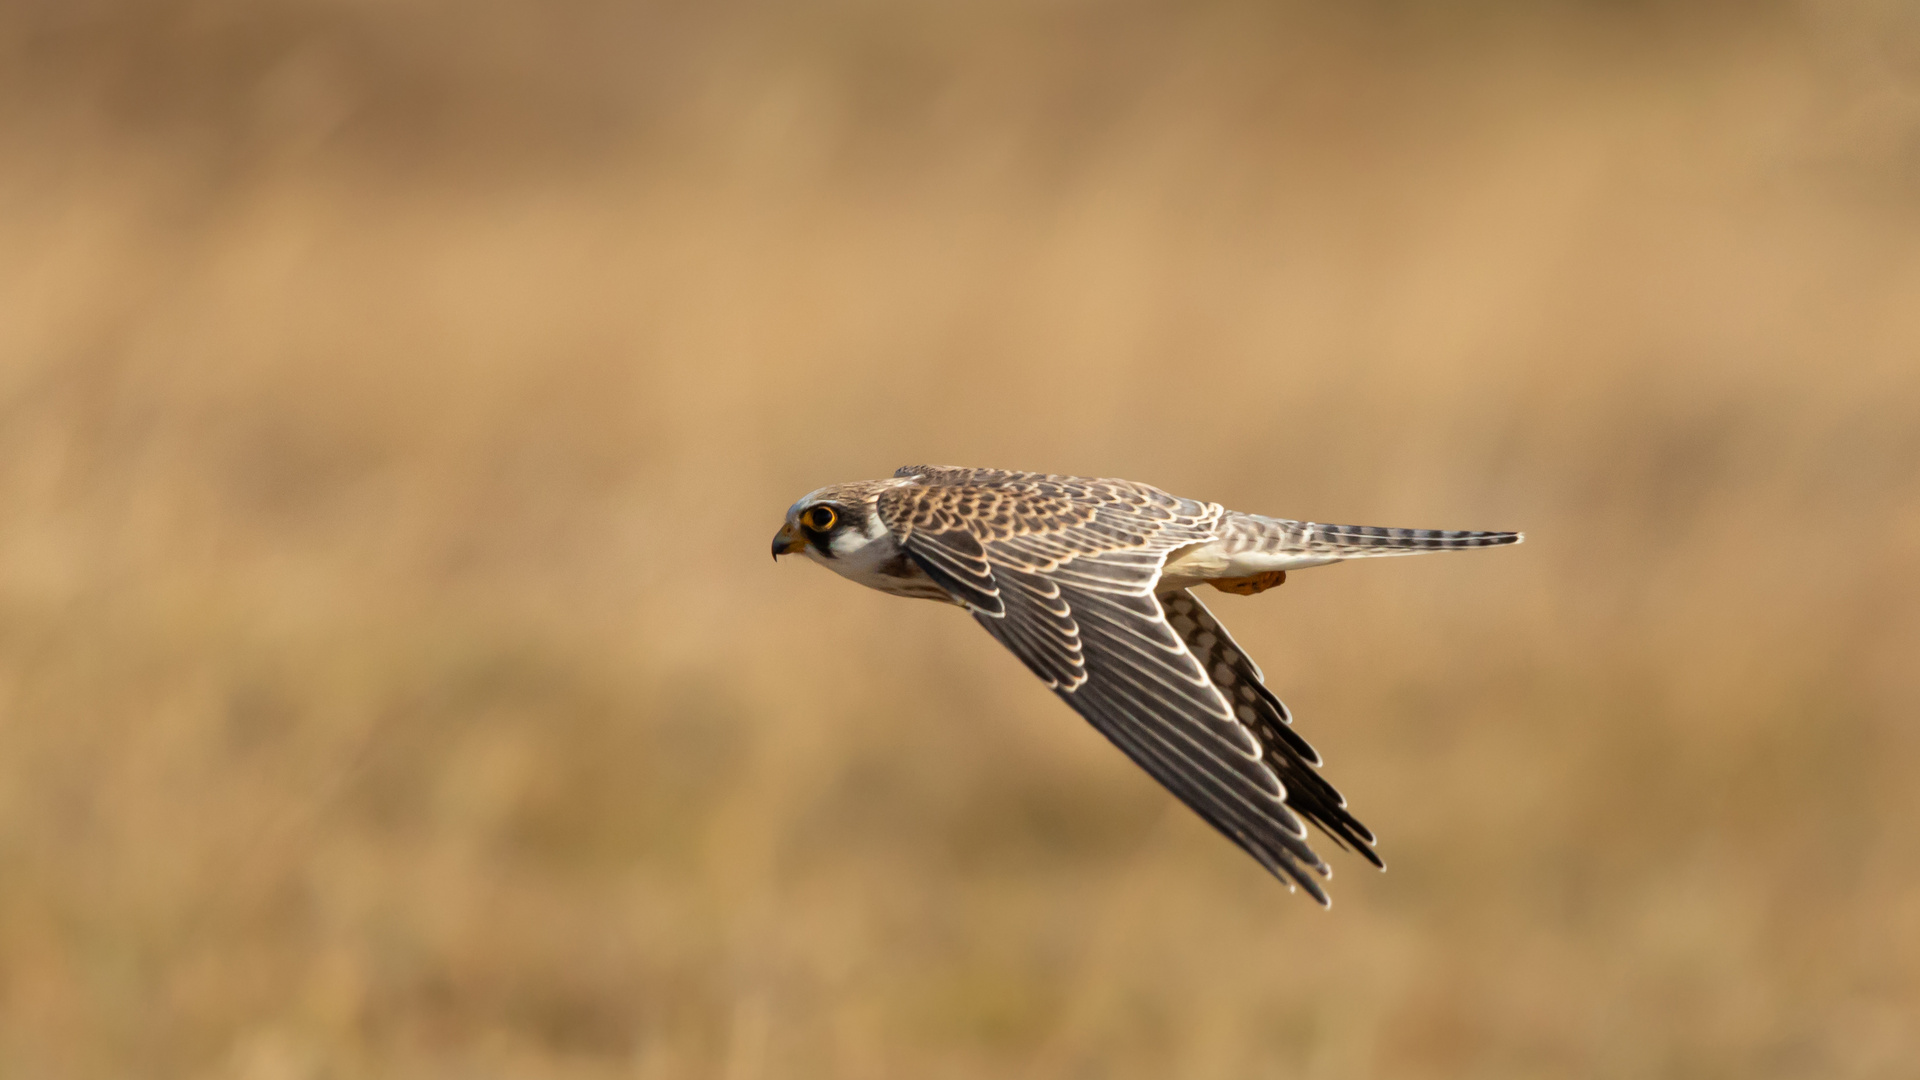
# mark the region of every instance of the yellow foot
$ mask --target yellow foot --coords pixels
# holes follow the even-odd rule
[[[1216,589],[1240,595],[1254,595],[1284,583],[1286,579],[1286,571],[1270,571],[1246,577],[1227,579],[1213,579],[1208,582]]]

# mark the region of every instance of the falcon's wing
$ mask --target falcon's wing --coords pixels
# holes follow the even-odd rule
[[[877,497],[877,512],[907,553],[1063,699],[1173,793],[1277,876],[1301,886],[1324,905],[1328,898],[1314,874],[1329,876],[1330,870],[1306,842],[1304,825],[1286,806],[1291,792],[1268,762],[1277,752],[1260,737],[1261,726],[1245,724],[1172,623],[1154,589],[1168,550],[1211,538],[1221,509],[1136,484],[1038,475],[926,469],[901,471],[922,482],[887,489]],[[1302,787],[1302,809],[1321,810],[1332,790]],[[1288,766],[1311,759],[1281,750],[1277,759]]]
[[[1375,835],[1347,811],[1345,798],[1316,770],[1323,763],[1315,750],[1293,729],[1290,711],[1265,684],[1259,668],[1193,593],[1183,588],[1159,596],[1170,622],[1223,695],[1232,703],[1236,717],[1251,729],[1266,749],[1265,760],[1285,785],[1288,804],[1342,846],[1355,850],[1376,866],[1384,866],[1372,847]]]

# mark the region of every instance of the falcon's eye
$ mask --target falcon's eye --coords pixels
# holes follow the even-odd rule
[[[803,514],[802,519],[805,525],[813,531],[824,533],[832,529],[837,520],[837,514],[832,508],[824,505],[820,505],[811,508]]]

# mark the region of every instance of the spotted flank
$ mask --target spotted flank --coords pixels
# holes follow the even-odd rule
[[[1374,835],[1348,811],[1345,800],[1319,772],[1320,758],[1291,725],[1292,718],[1253,662],[1188,587],[1204,581],[1225,592],[1252,596],[1283,583],[1288,571],[1353,558],[1460,550],[1521,542],[1521,534],[1330,525],[1240,513],[1131,481],[939,466],[909,466],[887,479],[824,487],[795,502],[773,544],[774,555],[799,554],[861,584],[895,595],[936,599],[963,607],[1048,687],[1172,793],[1272,873],[1326,905],[1329,868],[1309,844],[1304,821],[1379,867]]]

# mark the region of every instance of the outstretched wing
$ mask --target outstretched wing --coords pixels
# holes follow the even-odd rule
[[[1316,770],[1323,763],[1315,750],[1293,729],[1291,713],[1266,685],[1258,667],[1200,600],[1185,588],[1161,594],[1160,598],[1170,623],[1231,705],[1238,720],[1250,728],[1266,750],[1265,760],[1285,785],[1288,804],[1342,846],[1357,851],[1376,866],[1384,866],[1374,850],[1375,836],[1347,810],[1345,798]]]
[[[1306,841],[1305,826],[1287,806],[1291,792],[1271,762],[1275,753],[1236,709],[1172,623],[1154,589],[1168,551],[1210,538],[1222,511],[1216,505],[1184,500],[1132,482],[925,468],[901,471],[921,482],[886,489],[877,498],[876,509],[902,548],[1065,701],[1173,793],[1277,876],[1328,902],[1318,879],[1331,873]],[[1304,806],[1338,805],[1338,794],[1313,788]],[[1312,760],[1297,752],[1277,758],[1285,765]]]

